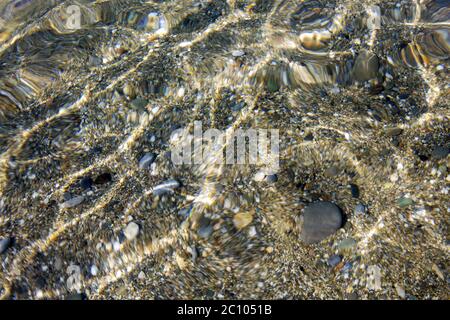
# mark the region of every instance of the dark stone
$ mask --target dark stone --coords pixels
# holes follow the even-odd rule
[[[358,186],[354,184],[352,184],[350,185],[351,193],[353,198],[359,198],[360,194]]]
[[[314,137],[312,133],[308,133],[304,138],[305,141],[313,141],[314,139]]]
[[[266,181],[269,183],[274,183],[278,181],[278,176],[275,174],[271,174],[273,175],[269,175],[266,177]]]
[[[315,202],[306,207],[302,216],[301,215],[300,238],[304,243],[309,244],[318,243],[336,232],[343,224],[344,218],[341,209],[331,202]]]
[[[65,201],[69,201],[72,197],[71,193],[69,192],[65,192],[63,195],[64,202]]]
[[[434,159],[441,160],[439,159],[444,159],[448,156],[450,147],[448,148],[444,146],[436,146],[431,153],[431,155]]]
[[[92,189],[93,181],[91,177],[85,177],[81,179],[80,184],[81,188],[85,190],[89,190]]]

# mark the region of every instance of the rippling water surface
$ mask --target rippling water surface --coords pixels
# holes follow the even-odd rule
[[[449,217],[448,174],[450,138],[449,105],[450,2],[446,0],[328,0],[227,0],[154,0],[68,1],[46,0],[0,0],[0,296],[11,299],[44,298],[189,298],[196,299],[273,298],[448,299]],[[232,133],[240,128],[279,129],[280,143],[280,169],[275,177],[264,173],[263,165],[219,165],[212,163],[179,166],[172,163],[170,151],[181,142],[170,134],[179,127],[190,133],[198,120],[204,129],[215,128]],[[321,241],[310,245],[301,240],[303,209],[313,202],[335,202],[345,215],[343,227]],[[171,179],[169,192],[155,192],[155,187]],[[154,158],[145,165],[140,159],[151,153]]]

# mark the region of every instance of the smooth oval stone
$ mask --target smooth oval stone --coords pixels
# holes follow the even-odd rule
[[[156,157],[157,156],[153,153],[147,153],[140,159],[139,164],[139,168],[142,169],[148,169],[154,161]]]
[[[331,256],[327,261],[327,264],[332,267],[334,267],[340,263],[342,259],[343,258],[339,255],[335,255]]]
[[[212,222],[209,218],[203,217],[202,217],[199,222],[198,232],[197,230],[197,232],[200,237],[206,239],[212,234],[213,230]]]
[[[80,204],[85,200],[84,196],[77,196],[68,200],[61,204],[61,208],[72,208],[79,205]]]
[[[309,244],[317,243],[335,233],[342,225],[343,221],[343,217],[341,209],[336,205],[330,202],[316,202],[306,207],[302,216],[301,215],[300,238],[304,243]]]
[[[443,146],[439,146],[435,148],[434,148],[432,152],[431,151],[431,156],[435,159],[441,160],[439,159],[445,159],[449,153],[449,148]]]
[[[8,249],[11,242],[10,238],[3,238],[5,239],[0,239],[0,254],[3,254]]]
[[[362,204],[358,204],[355,206],[354,213],[356,215],[364,215],[366,212],[366,207]]]
[[[153,195],[158,196],[159,196],[163,195],[167,193],[171,193],[175,192],[173,190],[181,186],[180,182],[172,179],[173,180],[169,180],[161,184],[154,187],[153,191]]]
[[[123,232],[126,238],[130,241],[134,240],[138,235],[140,229],[138,224],[134,222],[130,222],[124,230]]]

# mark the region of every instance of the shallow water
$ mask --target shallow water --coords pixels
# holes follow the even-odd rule
[[[0,295],[14,299],[83,297],[90,298],[192,298],[275,298],[448,299],[449,136],[449,26],[450,10],[449,1],[326,1],[250,0],[208,1],[204,0],[150,1],[116,0],[110,1],[0,0],[0,240],[9,240],[1,256]],[[267,178],[264,164],[218,165],[207,161],[194,165],[173,165],[170,152],[182,141],[170,137],[176,129],[185,128],[185,133],[193,133],[194,121],[200,121],[204,130],[215,128],[232,133],[241,128],[277,129],[280,137],[280,168],[275,179]],[[344,227],[322,241],[308,246],[300,238],[302,209],[316,201],[332,201],[346,214]],[[140,161],[147,152],[156,156],[152,165]],[[138,226],[138,236],[132,238],[133,228],[132,221]],[[171,179],[163,188],[153,188]]]

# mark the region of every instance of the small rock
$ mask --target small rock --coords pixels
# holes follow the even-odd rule
[[[236,214],[233,219],[233,222],[235,226],[238,230],[241,230],[247,226],[252,222],[253,218],[253,216],[251,212],[242,212]]]
[[[167,193],[171,193],[175,192],[173,190],[181,186],[180,182],[172,179],[173,180],[169,180],[153,188],[153,195],[158,196],[159,196],[163,195]]]
[[[448,156],[450,148],[442,146],[437,146],[432,150],[431,155],[433,158],[439,160],[444,159]]]
[[[146,278],[146,274],[142,271],[138,274],[138,279],[142,280]]]
[[[366,208],[363,204],[358,204],[355,206],[354,213],[356,215],[363,215],[365,214],[367,209]]]
[[[351,193],[353,198],[359,198],[360,194],[358,186],[354,184],[350,184]]]
[[[213,228],[212,223],[210,219],[205,217],[202,217],[199,222],[198,235],[203,238],[206,239],[212,234],[213,230]]]
[[[269,183],[274,183],[278,181],[278,176],[275,174],[270,174],[272,175],[268,175],[266,178],[266,181]]]
[[[184,208],[180,210],[179,209],[178,215],[182,216],[184,218],[188,218],[190,215],[192,208],[193,207],[187,207],[189,208]]]
[[[140,229],[138,224],[134,222],[130,222],[124,230],[125,231],[123,231],[126,238],[130,241],[134,240],[138,235],[139,233],[139,229]]]
[[[395,288],[397,293],[400,298],[405,299],[406,296],[405,291],[403,287],[397,284],[396,283]]]
[[[245,55],[245,52],[241,50],[236,50],[232,52],[233,57],[240,57]]]
[[[139,97],[131,101],[131,107],[135,110],[140,111],[144,111],[146,106],[147,106],[148,102],[147,100]]]
[[[71,208],[77,206],[83,202],[85,198],[83,197],[85,196],[77,196],[61,204],[61,208]]]
[[[334,267],[340,263],[342,259],[343,258],[339,255],[332,255],[332,256],[328,258],[327,263],[330,267]]]
[[[330,202],[315,202],[306,207],[300,221],[300,239],[307,244],[311,244],[319,242],[336,232],[342,225],[343,221],[343,217],[341,209],[336,205]]]
[[[63,262],[61,258],[60,257],[56,257],[54,263],[54,265],[55,269],[59,271],[62,270],[63,266]]]
[[[98,273],[98,269],[96,265],[92,265],[90,269],[90,273],[94,276],[96,276]]]
[[[344,272],[342,273],[349,271],[353,266],[354,265],[350,262],[346,262],[343,267],[342,266],[341,272]]]
[[[400,198],[397,202],[397,203],[399,207],[404,208],[409,206],[415,203],[414,202],[411,198],[401,197],[403,198]]]
[[[80,184],[81,188],[85,190],[89,190],[93,188],[92,187],[93,181],[91,177],[84,177],[80,182]]]
[[[385,130],[385,134],[390,137],[392,137],[399,136],[403,131],[403,129],[396,127],[392,127],[394,128],[386,128]]]
[[[337,248],[340,253],[349,252],[356,248],[357,243],[355,239],[351,238],[348,238],[343,240],[338,244]]]
[[[140,159],[139,164],[139,168],[142,169],[146,169],[150,168],[151,164],[155,161],[156,157],[157,156],[153,153],[147,153]]]
[[[11,238],[7,237],[9,238],[6,238],[0,239],[0,254],[2,254],[6,252],[6,251],[9,247],[11,242]]]

